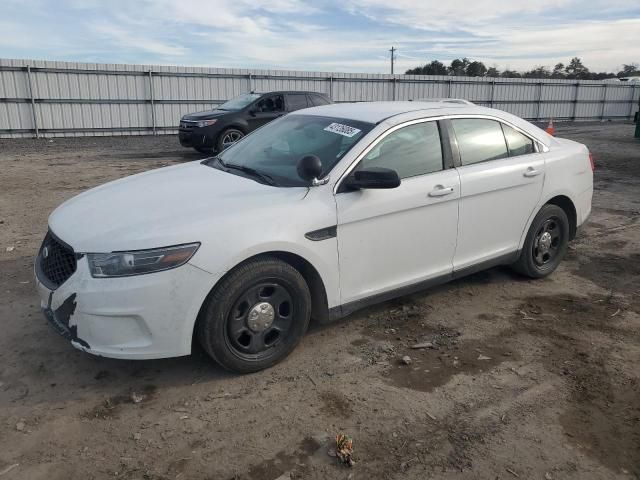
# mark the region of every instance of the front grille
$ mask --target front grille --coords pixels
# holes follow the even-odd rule
[[[195,121],[186,121],[182,120],[180,123],[179,128],[185,130],[189,130],[194,128],[197,127],[197,122]]]
[[[68,246],[60,241],[50,232],[48,232],[43,242],[37,259],[39,271],[46,280],[50,287],[56,288],[65,282],[76,270],[77,265],[75,252]]]

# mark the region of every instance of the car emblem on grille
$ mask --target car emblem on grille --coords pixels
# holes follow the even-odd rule
[[[49,252],[48,247],[44,247],[42,251],[42,256],[44,259],[48,258],[49,254]]]

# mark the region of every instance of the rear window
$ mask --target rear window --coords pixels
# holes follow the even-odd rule
[[[307,102],[307,98],[305,94],[291,94],[287,96],[288,100],[288,109],[291,111],[299,110],[300,109],[307,108],[308,106]]]
[[[509,151],[510,156],[528,155],[535,152],[533,140],[518,131],[507,125],[503,124],[502,125]]]
[[[496,121],[483,119],[452,119],[452,123],[455,133],[458,146],[460,153],[462,165],[468,165],[493,160],[505,158],[509,156],[505,139],[500,123]]]
[[[309,97],[312,105],[315,106],[320,106],[330,104],[331,102],[327,99],[319,95],[315,94],[310,94]]]

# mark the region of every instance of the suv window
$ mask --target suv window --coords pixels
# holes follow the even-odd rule
[[[259,101],[256,105],[256,110],[263,113],[274,112],[279,112],[284,111],[284,104],[283,95],[279,94],[266,97]]]
[[[316,106],[320,106],[330,104],[330,101],[323,97],[319,95],[315,94],[310,94],[309,97],[311,105]]]
[[[395,170],[401,179],[443,170],[443,159],[438,126],[436,121],[430,121],[404,127],[388,135],[375,146],[361,161],[357,169],[369,167],[383,167]]]
[[[451,119],[460,153],[462,165],[469,165],[486,161],[504,158],[508,157],[507,147],[500,123],[496,121],[483,119]]]
[[[516,130],[506,124],[502,124],[502,126],[508,147],[510,156],[528,155],[535,152],[533,140]]]
[[[293,111],[309,107],[308,106],[307,101],[306,94],[287,94],[288,102],[288,107],[289,111]]]

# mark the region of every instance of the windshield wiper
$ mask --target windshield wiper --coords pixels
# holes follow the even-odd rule
[[[232,164],[225,163],[221,158],[217,157],[218,162],[225,168],[230,169],[234,169],[242,172],[256,178],[260,179],[264,183],[273,186],[277,185],[277,183],[273,177],[265,173],[259,171],[253,168],[242,165]]]

